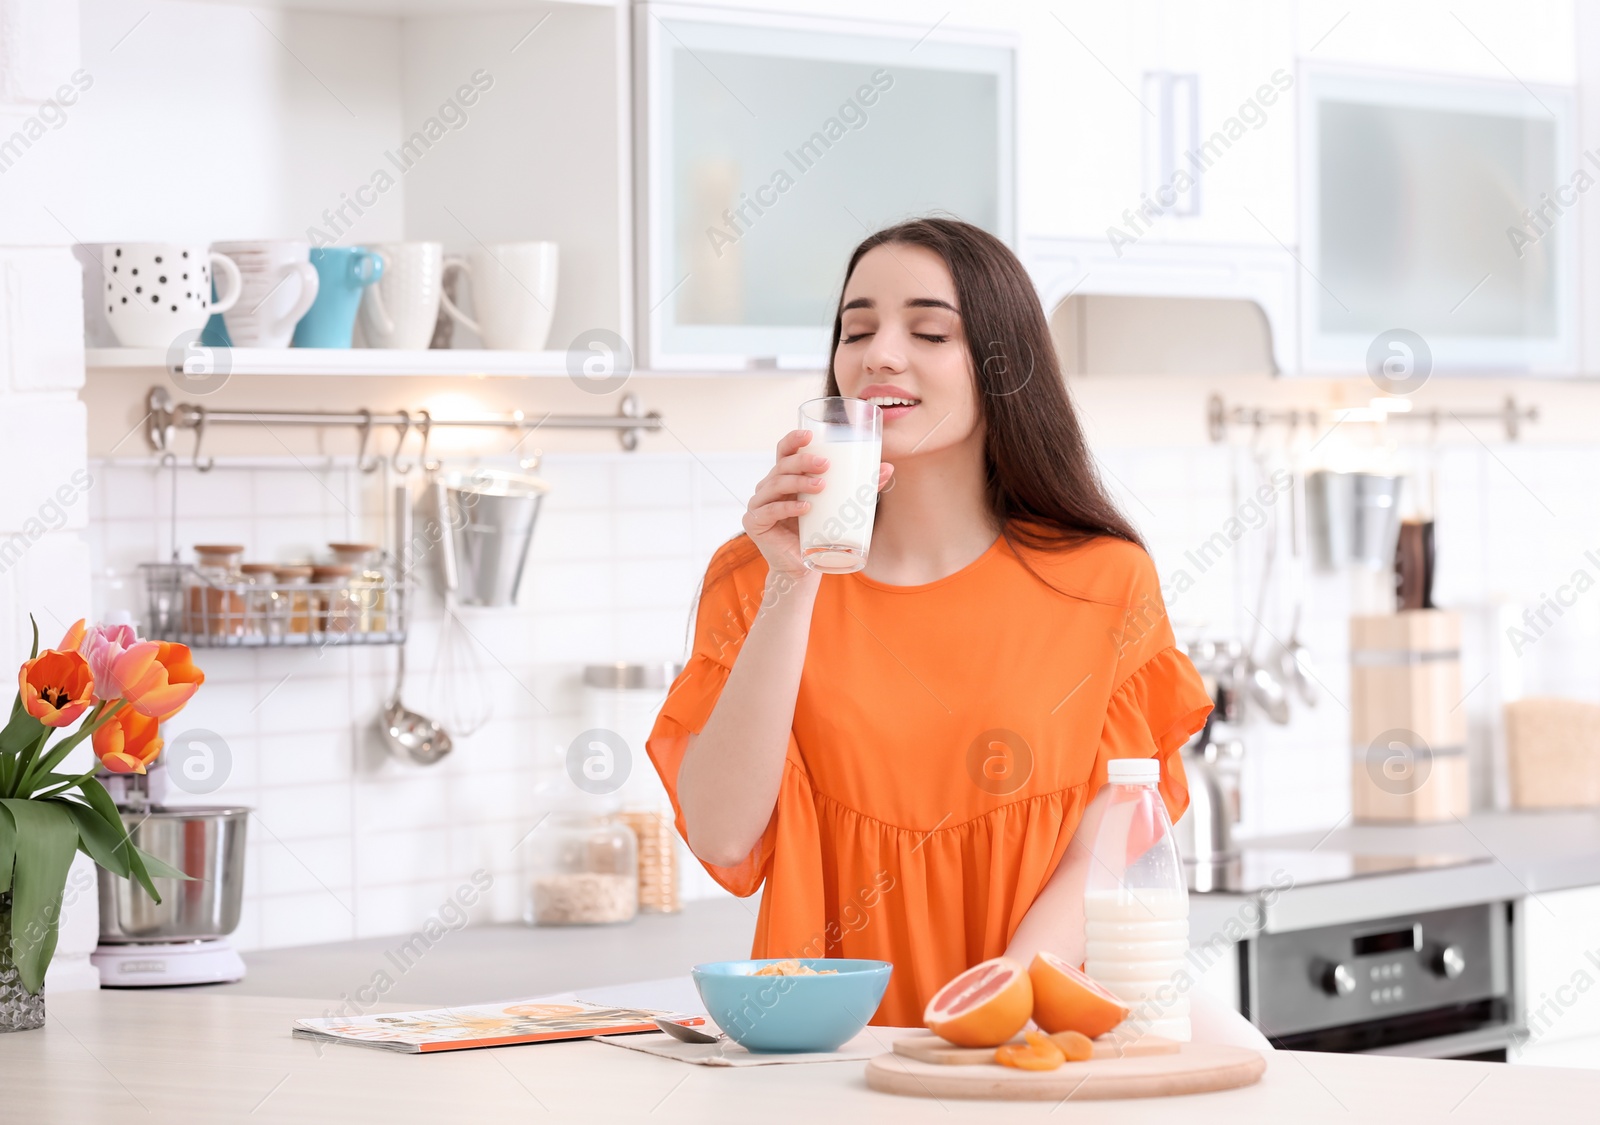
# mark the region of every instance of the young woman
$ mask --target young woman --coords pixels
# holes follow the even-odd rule
[[[870,957],[894,963],[890,987],[873,1023],[917,1027],[931,993],[966,967],[1004,952],[1027,962],[1040,947],[1082,961],[1082,887],[1108,759],[1153,756],[1162,762],[1161,794],[1175,820],[1189,801],[1177,749],[1202,725],[1211,704],[1192,665],[1175,647],[1154,568],[1136,533],[1102,489],[1064,386],[1039,300],[1019,260],[996,238],[964,222],[923,218],[872,234],[852,254],[835,322],[826,394],[872,400],[883,408],[881,491],[866,569],[827,577],[801,563],[796,518],[823,483],[805,431],[787,433],[743,520],[745,531],[713,557],[701,592],[692,653],[657,719],[647,748],[675,803],[678,829],[719,884],[744,897],[764,886],[752,957]]]

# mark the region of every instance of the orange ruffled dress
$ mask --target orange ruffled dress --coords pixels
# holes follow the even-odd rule
[[[870,957],[892,962],[894,974],[873,1024],[920,1027],[925,1004],[938,987],[972,964],[1000,954],[1064,855],[1085,807],[1105,781],[1108,759],[1158,756],[1163,762],[1161,793],[1174,820],[1189,804],[1178,748],[1202,725],[1211,705],[1197,672],[1175,646],[1152,562],[1138,546],[1106,537],[1052,553],[1019,548],[1052,589],[1027,569],[1002,536],[977,561],[925,586],[890,586],[859,573],[821,578],[777,803],[763,835],[742,863],[704,866],[721,885],[740,897],[764,888],[751,957]],[[747,540],[737,539],[713,558],[698,610],[693,651],[654,724],[647,749],[671,796],[680,834],[686,830],[675,782],[690,736],[705,727],[761,603],[767,564]]]

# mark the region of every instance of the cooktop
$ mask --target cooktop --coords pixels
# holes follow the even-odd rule
[[[1339,882],[1382,875],[1449,868],[1491,862],[1490,857],[1447,853],[1413,853],[1398,855],[1362,854],[1334,849],[1262,849],[1244,849],[1237,857],[1219,864],[1184,863],[1190,892],[1252,894],[1267,890]]]

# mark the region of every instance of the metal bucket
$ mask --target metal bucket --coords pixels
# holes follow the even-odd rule
[[[139,942],[172,942],[226,936],[238,925],[243,885],[248,807],[231,806],[158,809],[148,812],[123,811],[122,816],[133,845],[193,877],[192,881],[157,878],[152,880],[163,901],[155,903],[136,881],[99,873],[100,941],[104,944]]]
[[[550,486],[538,478],[493,470],[477,470],[470,473],[446,473],[436,479],[446,587],[456,593],[461,604],[502,607],[515,605],[541,503]]]
[[[1377,571],[1393,567],[1399,530],[1400,496],[1404,477],[1360,472],[1345,473],[1323,470],[1310,473],[1306,479],[1308,537],[1314,562],[1325,573],[1353,565]]]

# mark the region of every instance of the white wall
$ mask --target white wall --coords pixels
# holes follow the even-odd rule
[[[76,396],[83,377],[81,283],[66,235],[47,212],[17,194],[18,176],[43,164],[26,147],[0,180],[0,480],[7,482],[0,492],[0,666],[25,659],[31,639],[30,614],[37,620],[45,644],[54,643],[69,624],[89,610],[89,555],[80,533],[87,523],[94,485],[85,469],[85,409]],[[76,7],[37,0],[2,0],[0,10],[0,140],[41,131],[40,111],[78,65]],[[57,954],[46,980],[52,991],[98,987],[98,973],[86,960],[98,939],[98,903],[91,890],[93,866],[77,856],[61,909]],[[90,759],[85,747],[67,761],[85,769]]]
[[[622,331],[621,314],[616,82],[613,70],[595,61],[613,59],[616,13],[602,8],[557,3],[486,15],[415,18],[402,23],[405,130],[436,112],[442,100],[481,68],[494,82],[470,111],[470,123],[447,137],[442,158],[431,153],[405,176],[406,237],[444,241],[448,250],[467,250],[481,243],[547,239],[561,244],[560,276],[549,347],[563,350],[587,328]],[[468,329],[458,328],[454,346],[480,346]]]
[[[113,0],[83,0],[81,65],[92,81],[59,127],[5,175],[7,201],[0,224],[40,214],[70,242],[304,237],[307,226],[362,181],[400,133],[399,21],[195,3],[130,4]],[[362,238],[398,238],[404,217],[398,195],[384,198],[362,225]]]

